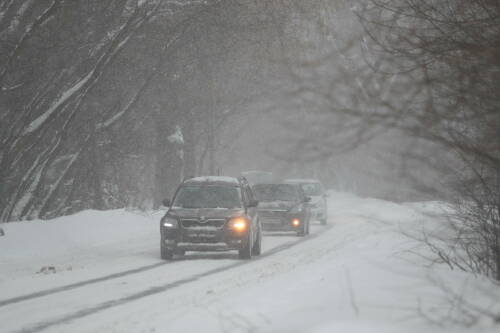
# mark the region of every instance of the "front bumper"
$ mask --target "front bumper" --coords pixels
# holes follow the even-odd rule
[[[268,231],[298,231],[302,229],[302,225],[305,221],[305,215],[302,213],[289,213],[288,211],[278,210],[260,210],[259,213],[259,219],[262,225],[263,230]],[[295,227],[292,223],[294,219],[298,219],[301,223]]]
[[[178,228],[167,228],[162,225],[163,241],[163,245],[171,249],[182,249],[188,251],[215,251],[238,250],[247,245],[248,239],[248,230],[241,232],[231,230],[225,226],[221,228],[211,227],[199,227],[183,228],[182,226]]]

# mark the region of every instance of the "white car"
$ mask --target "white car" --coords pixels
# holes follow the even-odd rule
[[[298,184],[301,186],[305,195],[311,197],[310,206],[312,215],[311,219],[319,220],[322,225],[326,225],[328,220],[327,211],[327,204],[326,199],[328,195],[320,181],[313,179],[286,179],[284,183]]]

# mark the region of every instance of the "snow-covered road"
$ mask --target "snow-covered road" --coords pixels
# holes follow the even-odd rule
[[[0,240],[0,332],[217,332],[399,332],[442,331],[423,317],[434,315],[440,306],[446,314],[446,301],[442,291],[429,277],[438,276],[458,284],[471,277],[446,269],[430,270],[405,253],[415,245],[400,233],[401,229],[415,228],[424,217],[417,209],[424,205],[400,205],[379,200],[358,198],[351,195],[332,192],[329,204],[330,226],[313,225],[311,236],[304,238],[279,233],[267,234],[264,239],[264,252],[260,258],[250,261],[240,261],[235,253],[188,253],[184,259],[164,263],[158,259],[158,220],[160,213],[145,216],[124,211],[86,212],[48,222],[25,222],[5,225],[6,236]],[[43,267],[54,266],[56,273],[37,273]],[[482,328],[493,332],[495,328],[485,323]],[[456,327],[448,326],[451,331],[457,331]]]
[[[171,290],[193,282],[205,279],[214,274],[223,274],[244,265],[254,263],[238,260],[236,252],[225,252],[223,253],[188,253],[183,260],[168,262],[160,262],[146,265],[123,271],[118,271],[105,276],[100,276],[87,280],[79,280],[71,284],[54,287],[12,297],[0,301],[0,307],[8,307],[7,311],[14,313],[5,318],[0,315],[1,326],[15,328],[19,323],[19,318],[23,318],[22,332],[35,332],[77,319],[82,318],[119,305],[124,306],[128,303]],[[262,258],[278,253],[318,235],[318,228],[314,228],[314,235],[307,238],[299,239],[290,235],[284,236],[267,236]],[[151,256],[157,260],[157,241],[151,244]],[[173,302],[168,301],[169,307]]]

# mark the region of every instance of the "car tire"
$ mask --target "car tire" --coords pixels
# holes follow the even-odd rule
[[[307,225],[304,223],[299,231],[297,232],[297,236],[302,237],[304,237],[306,235],[307,229]]]
[[[252,255],[259,256],[261,253],[262,235],[260,227],[259,229],[257,239],[256,239],[252,248]]]
[[[163,245],[161,245],[160,248],[161,249],[160,253],[162,261],[163,260],[171,260],[173,259],[174,251],[170,249]]]
[[[252,246],[253,248],[252,239],[252,231],[250,231],[248,236],[248,240],[243,248],[239,249],[238,254],[239,254],[239,258],[242,259],[248,260],[251,259],[252,255]]]

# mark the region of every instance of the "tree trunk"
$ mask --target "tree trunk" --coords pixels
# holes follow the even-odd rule
[[[178,153],[179,148],[177,144],[169,141],[168,136],[175,130],[171,123],[167,121],[167,115],[161,112],[155,116],[156,142],[155,180],[154,185],[155,189],[154,208],[157,209],[165,198],[171,198],[180,180],[182,172],[182,166],[183,162]]]
[[[194,138],[194,125],[193,121],[187,121],[183,131],[184,133],[184,177],[191,177],[196,176],[196,144]]]

